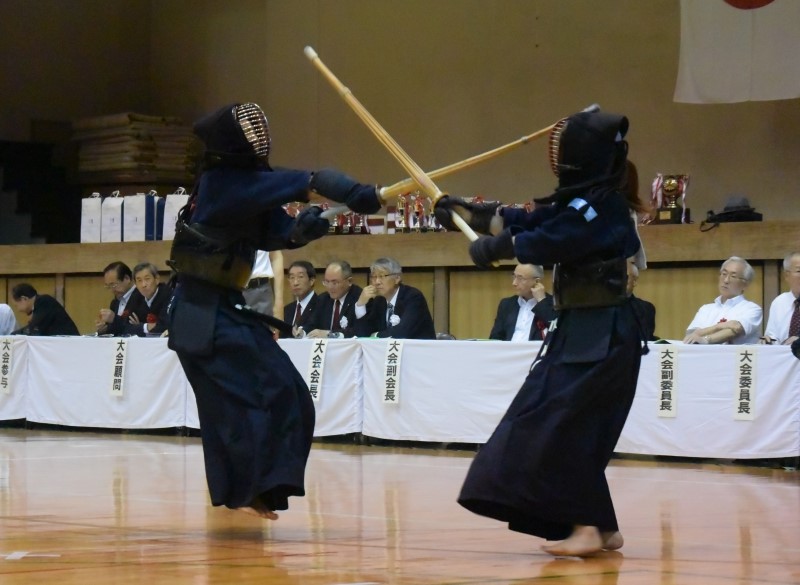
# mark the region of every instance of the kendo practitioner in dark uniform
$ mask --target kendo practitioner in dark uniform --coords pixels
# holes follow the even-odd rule
[[[197,121],[192,130],[205,143],[204,166],[189,201],[179,215],[169,263],[178,276],[170,311],[169,347],[175,351],[196,396],[211,504],[245,511],[270,519],[278,518],[274,511],[288,509],[288,497],[304,495],[304,473],[313,435],[315,411],[306,383],[273,337],[269,324],[285,328],[288,324],[248,309],[242,294],[252,270],[257,248],[266,251],[299,247],[329,232],[329,224],[317,206],[306,208],[294,220],[281,206],[292,201],[307,201],[312,190],[359,213],[375,213],[381,206],[374,186],[362,185],[336,171],[273,170],[267,162],[271,143],[267,119],[257,104],[230,104]]]
[[[496,204],[471,204],[453,197],[439,201],[438,215],[448,228],[448,210],[458,212],[476,231],[495,235],[483,236],[469,246],[474,264],[488,268],[494,260],[516,258],[522,263],[554,265],[554,298],[558,315],[522,387],[493,434],[474,459],[457,501],[472,512],[507,522],[510,529],[548,539],[542,549],[553,555],[587,556],[601,550],[619,549],[623,543],[604,473],[633,401],[643,349],[640,329],[626,294],[626,259],[635,255],[641,246],[631,212],[642,207],[635,189],[626,188],[627,117],[595,111],[578,113],[561,121],[551,132],[550,157],[559,187],[530,213]]]

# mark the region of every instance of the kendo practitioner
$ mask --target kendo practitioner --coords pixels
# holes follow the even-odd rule
[[[212,505],[244,510],[264,518],[277,519],[275,511],[287,509],[289,496],[304,496],[304,470],[312,442],[315,414],[308,387],[286,353],[276,343],[269,325],[291,328],[286,323],[248,309],[242,294],[251,273],[257,249],[268,251],[299,247],[329,232],[329,224],[317,206],[308,207],[293,219],[281,206],[292,201],[307,201],[312,190],[359,213],[375,213],[381,207],[374,185],[363,185],[334,170],[311,171],[271,169],[268,158],[271,142],[267,118],[256,103],[229,104],[197,121],[192,129],[205,145],[203,167],[189,201],[179,215],[169,263],[176,273],[177,283],[170,311],[169,347],[175,351],[195,394],[200,422],[207,481]]]
[[[542,548],[552,555],[584,556],[621,547],[623,543],[604,472],[623,427],[634,396],[643,349],[640,329],[626,293],[626,259],[641,251],[632,211],[644,208],[635,189],[626,184],[627,117],[596,111],[577,113],[557,123],[550,136],[550,161],[559,187],[531,212],[493,204],[473,204],[451,197],[437,203],[437,215],[446,227],[453,227],[448,211],[459,213],[477,232],[486,233],[470,245],[470,254],[476,266],[489,267],[494,260],[517,258],[520,263],[554,265],[554,301],[558,314],[525,381],[492,436],[474,458],[457,502],[472,512],[507,522],[510,529],[547,539]]]

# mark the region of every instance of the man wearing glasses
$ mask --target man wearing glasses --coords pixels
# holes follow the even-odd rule
[[[370,266],[370,284],[363,289],[355,306],[356,323],[355,332],[359,337],[373,337],[404,339],[435,339],[436,335],[433,320],[424,296],[418,289],[401,283],[402,279],[402,270],[400,264],[392,258],[379,258]]]
[[[356,320],[355,311],[355,305],[362,292],[362,288],[352,283],[352,269],[348,262],[339,260],[329,263],[325,270],[323,284],[327,291],[319,295],[316,311],[312,314],[310,322],[306,326],[311,329],[307,336],[313,338],[337,338],[354,337]]]
[[[539,265],[527,264],[518,264],[514,270],[512,277],[512,286],[517,294],[513,296],[502,299],[498,306],[496,318],[489,336],[490,339],[510,341],[524,341],[543,340],[550,323],[556,316],[553,304],[553,297],[546,292],[542,282],[544,276],[543,267]]]
[[[762,320],[762,310],[759,305],[744,298],[744,290],[754,277],[754,270],[748,262],[740,257],[732,256],[722,264],[719,276],[719,295],[713,303],[701,306],[688,328],[683,343],[694,344],[758,344]]]
[[[126,264],[120,261],[114,261],[103,269],[104,286],[113,292],[114,296],[109,308],[100,309],[98,319],[95,323],[97,335],[109,334],[119,336],[125,333],[126,326],[130,325],[129,317],[135,313],[140,321],[145,321],[147,314],[147,304],[141,294],[134,285],[132,271]]]

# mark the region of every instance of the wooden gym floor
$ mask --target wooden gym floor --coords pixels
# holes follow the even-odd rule
[[[54,430],[0,429],[0,584],[117,585],[203,585],[220,583],[292,585],[526,585],[530,584],[619,585],[727,585],[800,583],[800,471],[704,462],[673,462],[615,459],[607,471],[626,543],[622,550],[588,559],[555,559],[539,551],[541,540],[509,531],[499,523],[470,514],[454,502],[473,452],[317,443],[308,466],[306,498],[296,498],[275,523],[208,505],[200,439],[174,436],[85,433]]]

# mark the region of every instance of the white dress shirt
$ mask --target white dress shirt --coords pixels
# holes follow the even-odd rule
[[[531,329],[534,319],[533,309],[537,301],[533,298],[526,300],[518,296],[517,299],[519,309],[514,332],[510,341],[529,341]]]
[[[726,343],[731,344],[757,344],[759,340],[762,321],[762,310],[760,306],[753,302],[746,300],[742,294],[723,303],[719,295],[713,303],[702,305],[687,329],[687,333],[693,330],[712,326],[723,321],[738,321],[744,327],[744,335],[737,337]]]
[[[764,336],[776,340],[777,343],[783,343],[789,336],[789,331],[790,323],[794,308],[794,303],[796,299],[792,292],[786,292],[777,296],[771,303],[768,320]]]

